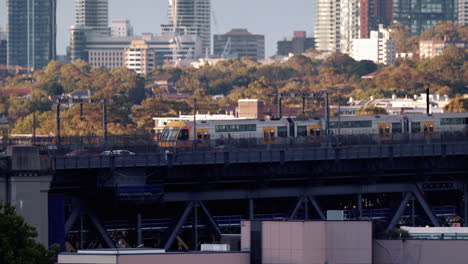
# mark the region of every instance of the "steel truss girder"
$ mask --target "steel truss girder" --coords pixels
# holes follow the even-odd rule
[[[91,220],[104,241],[109,248],[115,248],[115,244],[103,226],[99,219],[91,209],[85,205],[84,205],[82,201],[78,199],[73,199],[72,203],[74,208],[71,214],[67,220],[65,224],[65,236],[68,234],[75,223],[80,216],[88,215]]]
[[[188,202],[181,216],[176,224],[174,228],[171,232],[166,242],[164,247],[166,251],[169,250],[172,245],[185,222],[193,209],[195,215],[194,232],[195,236],[195,240],[199,240],[196,237],[198,236],[197,232],[198,226],[198,219],[196,207],[200,207],[201,208],[206,218],[211,230],[215,234],[216,239],[221,240],[222,234],[220,229],[216,222],[211,214],[208,209],[202,201],[195,200]],[[197,241],[194,241],[194,245],[196,245]]]
[[[308,215],[308,209],[309,203],[312,204],[312,205],[319,216],[321,220],[325,220],[325,217],[318,203],[315,198],[316,197],[310,196],[301,196],[298,201],[289,218],[291,220],[296,218],[297,214],[301,207],[305,208],[304,209],[305,214],[304,216],[305,220],[307,220],[309,216]]]

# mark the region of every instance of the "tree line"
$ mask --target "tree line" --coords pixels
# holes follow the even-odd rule
[[[237,104],[237,100],[243,98],[258,98],[270,105],[276,104],[276,97],[278,93],[290,91],[315,92],[340,86],[348,87],[340,95],[343,105],[349,96],[358,99],[390,97],[394,94],[409,97],[423,93],[429,88],[431,93],[458,97],[467,93],[468,77],[467,51],[450,45],[442,55],[431,59],[398,59],[392,66],[378,65],[371,61],[356,61],[347,55],[339,53],[335,53],[323,59],[315,50],[290,58],[287,62],[264,65],[248,57],[224,60],[212,66],[206,65],[198,69],[190,67],[159,67],[143,77],[126,68],[110,70],[103,68],[91,68],[89,64],[80,60],[70,64],[53,61],[43,69],[32,73],[9,77],[6,83],[0,86],[0,115],[8,118],[8,130],[10,134],[31,134],[34,116],[36,120],[36,134],[47,135],[55,135],[55,106],[54,99],[65,94],[81,91],[91,91],[96,98],[106,98],[108,107],[108,130],[110,134],[122,134],[147,133],[153,126],[153,117],[176,116],[180,113],[189,114],[194,110],[193,99],[197,99],[197,109],[201,112],[220,113]],[[84,105],[82,112],[79,105],[62,105],[61,111],[62,135],[102,135],[102,105]],[[443,23],[417,37],[410,37],[403,26],[395,25],[392,30],[392,36],[397,39],[400,51],[411,51],[419,39],[430,39],[439,40],[447,36],[454,41],[468,41],[468,28],[447,23]],[[163,75],[170,76],[176,79],[177,92],[188,94],[189,100],[166,100],[157,96],[153,92],[155,77]],[[30,91],[30,96],[20,97],[6,92],[16,89],[25,89]],[[446,111],[459,111],[460,107],[466,110],[466,106],[457,99],[456,106],[448,107]],[[377,71],[378,73],[374,79],[363,79],[362,76]],[[284,105],[294,106],[299,102],[289,99],[284,101]],[[323,107],[319,102],[313,102],[308,106],[313,109]],[[336,93],[331,93],[331,101],[337,104],[338,97]],[[216,95],[224,95],[223,99],[212,99]]]

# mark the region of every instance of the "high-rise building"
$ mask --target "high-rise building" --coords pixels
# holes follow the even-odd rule
[[[408,26],[412,35],[417,35],[426,30],[431,29],[435,26],[437,22],[444,21],[455,21],[456,19],[455,0],[393,0],[393,13],[394,20]]]
[[[340,29],[340,51],[343,53],[348,54],[351,52],[352,44],[352,39],[356,39],[359,38],[360,21],[359,20],[359,0],[340,0],[340,15],[339,19]]]
[[[334,52],[340,51],[340,0],[317,0],[316,14],[316,21],[315,32],[316,46],[319,51],[323,51]]]
[[[468,25],[468,0],[457,0],[457,21],[459,25],[464,25],[464,26]]]
[[[56,53],[56,0],[7,0],[8,15],[7,60],[7,65],[17,65],[30,68],[40,69],[47,65],[49,61],[55,59]]]
[[[112,22],[110,26],[111,34],[111,36],[116,37],[122,37],[133,36],[133,28],[129,20],[125,19],[120,19],[116,20],[112,20]]]
[[[252,34],[245,29],[232,29],[231,31],[225,34],[221,35],[214,35],[214,56],[221,56],[225,50],[226,45],[230,47],[230,54],[237,54],[238,57],[252,57],[258,60],[263,60],[265,57],[265,39],[264,35],[260,35]]]
[[[168,24],[162,26],[162,30],[163,34],[188,35],[196,35],[201,40],[203,52],[209,54],[211,51],[211,9],[210,0],[169,0],[168,18],[169,20]]]
[[[7,36],[6,32],[3,31],[1,27],[0,28],[0,65],[6,65],[7,63]]]
[[[371,30],[378,30],[379,25],[390,26],[393,21],[393,0],[360,0],[360,8],[359,12],[360,22],[360,38],[369,38]]]
[[[277,55],[287,56],[287,55],[291,53],[294,54],[300,54],[311,48],[315,48],[315,39],[312,37],[307,37],[306,32],[304,31],[295,31],[293,36],[291,39],[287,40],[278,41],[277,44]]]
[[[389,30],[383,28],[382,24],[378,31],[370,31],[370,38],[366,39],[353,39],[351,57],[358,61],[363,60],[371,60],[377,63],[381,63],[387,65],[391,65],[395,61],[396,55],[396,41],[391,39]]]
[[[109,10],[108,7],[108,0],[75,0],[75,25],[86,27],[88,29],[97,32],[105,34],[109,34],[108,17]]]

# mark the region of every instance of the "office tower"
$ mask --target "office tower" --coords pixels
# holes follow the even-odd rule
[[[291,53],[294,54],[299,54],[303,53],[309,49],[315,48],[315,39],[312,37],[307,37],[305,31],[295,31],[292,38],[288,40],[278,41],[277,44],[277,55],[287,56],[287,55]]]
[[[108,0],[75,0],[75,25],[82,26],[90,30],[101,33],[105,34],[109,34],[108,19]]]
[[[464,25],[464,26],[468,25],[468,0],[457,0],[457,21],[459,25]]]
[[[3,31],[1,27],[0,28],[0,65],[6,65],[7,63],[7,36],[6,32]]]
[[[340,15],[339,19],[340,29],[340,51],[346,54],[350,54],[352,46],[352,39],[356,39],[359,38],[360,21],[359,20],[359,0],[340,0]]]
[[[174,35],[195,35],[200,38],[202,45],[202,49],[205,54],[209,54],[211,51],[211,13],[210,0],[169,0],[168,18],[169,20],[168,24],[162,26],[162,31],[163,35],[173,34]]]
[[[265,39],[264,35],[258,35],[252,34],[245,29],[232,29],[231,31],[225,34],[221,35],[214,35],[214,56],[221,56],[228,46],[231,54],[237,54],[239,58],[247,56],[252,57],[258,60],[263,60],[265,57]]]
[[[123,19],[118,19],[116,20],[112,20],[110,27],[110,33],[112,37],[122,37],[133,36],[133,28],[129,20]]]
[[[391,65],[395,61],[396,55],[396,41],[391,39],[389,30],[383,28],[383,24],[377,31],[370,31],[370,38],[364,39],[353,39],[351,57],[358,61],[363,60],[370,60],[376,63],[381,63],[387,65]]]
[[[340,50],[340,0],[317,0],[317,4],[316,11],[317,13],[316,17],[315,36],[317,49],[320,51],[336,52]]]
[[[412,35],[417,35],[426,30],[431,29],[435,26],[437,22],[444,21],[456,21],[455,0],[393,0],[393,4],[394,20],[408,26]]]
[[[360,38],[369,38],[370,34],[370,31],[379,29],[379,25],[390,26],[393,20],[393,0],[360,0],[360,8],[359,12],[360,22]]]
[[[47,65],[49,61],[54,60],[56,55],[56,0],[7,0],[8,15],[7,60],[7,65],[17,65],[30,68],[40,69]]]

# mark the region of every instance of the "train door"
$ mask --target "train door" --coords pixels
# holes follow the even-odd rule
[[[196,129],[196,135],[197,147],[205,147],[209,146],[210,138],[210,136],[209,129]]]
[[[274,127],[263,127],[263,143],[266,144],[274,144],[275,142],[275,136],[276,128]]]
[[[435,123],[434,121],[431,121],[427,122],[422,122],[422,127],[425,139],[428,139],[432,138],[432,135],[435,129]]]
[[[378,123],[378,131],[379,139],[385,141],[389,141],[391,138],[391,124],[389,123]]]
[[[308,130],[309,140],[310,143],[319,142],[319,140],[322,135],[322,127],[319,125],[315,125],[311,126],[308,126]]]

